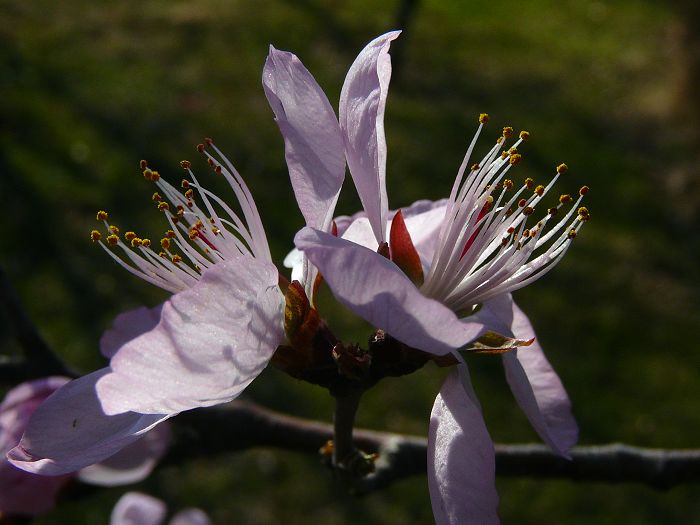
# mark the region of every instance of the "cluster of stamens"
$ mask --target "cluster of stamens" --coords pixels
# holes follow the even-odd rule
[[[569,171],[566,164],[557,165],[555,176],[545,185],[537,184],[529,177],[518,187],[506,174],[523,160],[518,148],[531,135],[525,131],[520,132],[514,144],[507,148],[506,143],[515,135],[512,127],[506,127],[494,146],[479,163],[473,164],[465,177],[469,160],[481,130],[489,119],[484,113],[479,118],[480,125],[461,166],[449,199],[436,250],[422,289],[423,293],[440,300],[456,311],[466,311],[492,297],[518,289],[541,277],[561,259],[582,226],[591,217],[587,209],[579,204],[588,190],[587,186],[581,187],[576,198],[568,194],[561,195],[555,205],[548,208],[543,217],[533,224],[531,218],[560,176]],[[554,216],[561,216],[553,226]]]
[[[150,239],[138,236],[134,231],[127,231],[121,236],[119,228],[109,222],[108,212],[98,211],[96,218],[104,224],[106,235],[97,230],[92,230],[90,236],[93,242],[98,242],[113,259],[132,273],[153,284],[172,292],[182,291],[193,285],[205,270],[220,261],[239,256],[262,257],[270,261],[269,249],[259,215],[249,190],[234,167],[209,138],[197,146],[197,150],[206,157],[208,164],[217,175],[223,175],[235,193],[242,212],[243,220],[218,196],[200,186],[193,172],[189,161],[184,160],[179,164],[189,177],[181,181],[181,191],[163,179],[158,171],[152,170],[144,159],[139,163],[144,178],[157,186],[158,191],[154,192],[151,198],[157,209],[163,213],[169,225],[159,243],[161,249],[156,252]],[[120,248],[124,255],[120,257],[112,248]]]

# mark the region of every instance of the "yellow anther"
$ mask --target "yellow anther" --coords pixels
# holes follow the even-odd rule
[[[578,215],[589,215],[589,210],[585,207],[581,206],[577,211]]]
[[[157,192],[154,192],[152,196],[152,200],[155,202],[161,202],[163,199],[161,195]]]
[[[556,169],[557,173],[562,174],[567,172],[568,170],[568,166],[564,163],[559,164]]]
[[[572,198],[571,195],[567,194],[562,194],[559,199],[559,201],[561,204],[565,204],[571,202]]]
[[[165,233],[165,237],[172,239],[176,237],[176,235],[174,231],[172,230],[167,230]]]
[[[101,234],[100,232],[96,230],[92,230],[90,234],[90,237],[93,242],[99,241],[101,238]]]
[[[113,235],[109,235],[106,239],[108,244],[112,245],[113,246],[119,243],[119,238],[117,235],[111,234]]]
[[[538,185],[533,192],[539,196],[542,196],[544,193],[545,187],[542,185]]]
[[[186,160],[182,160],[180,163],[181,168],[185,170],[189,170],[191,166],[191,165],[190,161]]]
[[[476,163],[471,166],[471,171],[478,171],[476,170],[480,169],[480,165],[477,163]]]
[[[503,142],[504,138],[505,137],[501,136],[497,138],[496,142],[497,144],[501,144]]]
[[[141,246],[143,243],[142,239],[136,237],[131,240],[131,246],[135,248]]]
[[[511,138],[513,134],[514,131],[512,127],[508,126],[503,128],[503,136],[506,138]]]
[[[478,119],[481,124],[487,124],[490,118],[489,115],[485,113],[481,113],[479,116],[479,119]]]
[[[218,235],[220,233],[220,229],[216,227],[214,227],[210,230],[215,234],[213,235]]]
[[[103,221],[108,219],[108,213],[105,211],[101,210],[97,212],[96,216],[96,220]]]
[[[582,196],[588,193],[589,189],[589,187],[584,185],[580,188],[579,193]]]
[[[520,163],[522,159],[522,157],[521,155],[516,153],[517,154],[513,154],[510,156],[509,163],[514,166]]]
[[[530,133],[527,131],[524,130],[519,132],[519,138],[523,140],[524,141],[528,140],[530,137]]]
[[[121,232],[120,231],[118,227],[114,225],[110,225],[109,228],[110,232],[113,234],[117,235]]]
[[[509,154],[514,155],[512,154],[517,154],[518,152],[517,148],[513,147],[511,147],[508,151]]]
[[[182,260],[182,258],[178,255],[173,255],[171,259],[172,262],[176,264],[180,263]]]
[[[148,168],[147,168],[143,170],[143,175],[145,180],[152,181],[153,179],[153,171]]]
[[[197,229],[196,228],[192,228],[189,232],[189,236],[190,240],[194,240],[198,237],[199,233]]]
[[[576,237],[577,233],[576,229],[572,228],[573,229],[569,230],[568,235],[567,235],[569,239],[572,239]]]
[[[524,184],[528,189],[532,189],[534,185],[534,180],[531,178],[529,177],[525,179]]]
[[[524,207],[526,205],[527,201],[527,200],[523,198],[518,201],[518,207]]]
[[[529,229],[525,229],[522,234],[524,238],[525,237],[529,237],[531,232],[530,231]]]
[[[590,219],[590,215],[588,209],[585,207],[580,207],[578,210],[578,217],[582,222],[586,222]]]
[[[159,256],[163,258],[167,258],[167,253],[163,251],[161,251],[160,253],[159,251]]]
[[[160,241],[161,246],[164,250],[168,250],[170,248],[171,242],[170,244],[170,239],[166,238],[162,238]]]
[[[136,233],[132,231],[127,231],[124,236],[126,240],[130,242],[131,241],[135,238],[137,237]]]
[[[181,205],[179,205],[178,204],[176,213],[177,217],[183,217],[184,215],[184,207]]]
[[[198,229],[202,229],[204,226],[203,222],[200,220],[199,220],[195,223],[194,227]]]
[[[186,179],[182,179],[181,184],[181,186],[184,190],[185,189],[189,188],[190,184],[188,180]]]
[[[188,199],[192,199],[193,195],[193,190],[191,189],[189,189],[185,191],[185,197]]]
[[[513,181],[510,179],[505,179],[503,182],[503,188],[508,190],[512,188],[513,186]]]
[[[152,171],[151,176],[151,180],[154,182],[156,182],[160,179],[160,175],[158,171]]]
[[[558,210],[558,208],[556,207],[552,207],[548,209],[548,211],[549,215],[553,216],[557,214]]]
[[[527,216],[531,215],[534,211],[534,208],[529,206],[526,206],[523,210],[523,215]]]
[[[501,155],[501,159],[504,159],[508,157],[508,152],[504,151],[502,151],[500,157]]]
[[[215,224],[215,220],[214,217],[210,217],[209,220],[209,221],[211,224]]]
[[[161,211],[169,211],[169,204],[166,202],[159,202],[157,208]]]
[[[147,248],[151,246],[151,240],[147,238],[143,238],[145,239],[142,239],[142,245]]]
[[[146,160],[141,160],[139,164],[140,168],[140,169],[144,170],[146,169],[148,164]]]

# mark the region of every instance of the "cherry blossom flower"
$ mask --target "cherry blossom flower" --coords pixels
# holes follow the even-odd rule
[[[122,496],[115,506],[110,517],[110,525],[160,525],[165,518],[167,511],[165,504],[160,500],[139,492],[128,492]],[[211,521],[202,510],[195,508],[190,508],[177,512],[168,523],[172,525],[210,525]]]
[[[26,472],[9,463],[4,455],[19,442],[31,415],[36,411],[40,404],[58,389],[71,380],[63,377],[49,377],[23,383],[10,390],[0,405],[0,451],[3,455],[0,461],[0,514],[32,516],[43,514],[52,509],[59,491],[77,476],[80,481],[98,485],[109,486],[132,483],[142,480],[149,474],[166,449],[169,441],[169,430],[166,424],[148,433],[142,438],[101,463],[86,467],[76,474],[67,474],[55,476],[42,476]]]
[[[437,523],[497,523],[497,496],[493,485],[495,464],[493,446],[469,380],[465,361],[458,350],[482,335],[495,332],[531,346],[502,353],[507,379],[516,399],[540,435],[556,452],[565,455],[578,436],[566,391],[534,339],[534,332],[524,313],[511,300],[510,293],[538,279],[557,264],[590,214],[579,204],[588,187],[582,187],[576,200],[565,194],[534,224],[529,221],[566,167],[562,164],[545,187],[527,179],[519,188],[505,175],[523,159],[518,149],[530,135],[523,131],[512,145],[513,129],[506,126],[501,137],[480,162],[470,166],[471,155],[488,116],[481,114],[479,127],[460,167],[449,198],[426,211],[404,217],[400,210],[390,220],[385,185],[387,151],[384,136],[383,116],[391,70],[388,45],[399,33],[380,35],[363,50],[349,71],[356,73],[341,91],[340,120],[350,169],[365,212],[348,226],[342,238],[308,227],[299,232],[294,241],[324,277],[336,298],[350,309],[406,345],[439,355],[452,354],[460,364],[448,377],[437,398],[431,415],[429,449],[429,486]]]
[[[178,189],[142,160],[143,176],[158,187],[152,198],[169,226],[156,252],[153,242],[130,231],[122,233],[103,210],[96,215],[104,225],[105,233],[93,229],[91,237],[109,256],[135,276],[175,294],[157,308],[140,308],[120,315],[101,341],[101,352],[110,359],[110,366],[73,381],[58,391],[32,419],[23,440],[8,456],[15,464],[28,471],[54,475],[73,471],[101,460],[134,441],[157,424],[185,410],[227,402],[237,397],[266,366],[278,346],[286,340],[283,328],[285,298],[279,286],[280,275],[272,260],[262,222],[251,193],[236,168],[209,138],[197,148],[217,176],[225,178],[238,202],[240,215],[226,201],[201,185],[188,160],[180,164],[188,176]],[[263,84],[285,142],[285,152],[292,184],[302,213],[310,227],[323,228],[329,225],[344,176],[345,163],[338,121],[327,99],[311,75],[294,55],[271,48],[263,73]],[[307,268],[300,280],[310,298],[316,269]]]

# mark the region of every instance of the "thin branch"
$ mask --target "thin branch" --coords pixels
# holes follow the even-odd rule
[[[555,455],[543,445],[496,445],[496,466],[498,475],[506,477],[522,477],[564,479],[579,481],[613,483],[634,482],[646,484],[657,489],[668,489],[676,485],[700,482],[700,450],[673,450],[640,448],[622,444],[576,447],[571,451],[571,461]],[[332,425],[281,414],[247,402],[237,401],[227,405],[187,412],[177,417],[177,438],[168,458],[172,462],[256,447],[270,447],[315,454],[333,435]],[[355,482],[354,492],[363,494],[384,488],[404,478],[426,473],[427,439],[420,437],[360,429],[355,429],[354,434],[355,445],[366,452],[379,454],[375,472]]]
[[[60,375],[75,376],[49,347],[28,315],[3,269],[0,266],[0,304],[4,306],[15,332],[15,336],[24,354],[24,359],[0,362],[0,379],[4,382],[17,382],[38,377],[52,375]]]

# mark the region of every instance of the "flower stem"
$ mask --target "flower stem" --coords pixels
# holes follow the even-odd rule
[[[336,397],[336,405],[334,417],[333,462],[334,467],[342,469],[347,469],[354,458],[356,451],[353,442],[353,430],[355,418],[359,403],[364,390],[360,389],[349,389],[346,394],[340,397]]]

